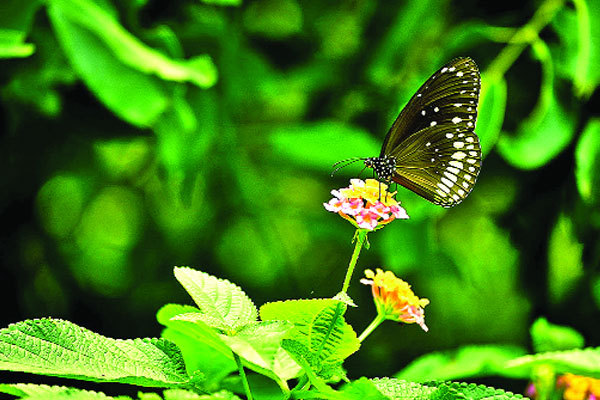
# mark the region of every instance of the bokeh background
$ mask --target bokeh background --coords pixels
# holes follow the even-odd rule
[[[399,187],[398,197],[411,217],[370,235],[371,249],[363,251],[349,294],[361,307],[347,311],[347,319],[360,333],[375,315],[369,289],[358,282],[362,269],[382,267],[409,281],[418,295],[432,300],[425,313],[430,331],[425,335],[418,326],[382,325],[346,363],[350,377],[392,375],[421,354],[471,344],[503,344],[529,347],[529,326],[538,316],[578,329],[590,346],[599,345],[600,289],[600,125],[597,87],[600,80],[600,2],[594,0],[505,2],[428,0],[384,1],[252,0],[2,0],[0,7],[1,222],[0,265],[0,326],[28,318],[47,316],[67,319],[107,336],[122,338],[161,335],[154,313],[166,302],[192,304],[172,275],[172,266],[188,265],[240,284],[257,304],[289,298],[330,297],[339,291],[351,253],[354,229],[347,222],[323,209],[332,189],[346,186],[362,167],[350,166],[331,179],[331,164],[347,157],[377,155],[387,128],[420,84],[444,63],[457,56],[472,56],[482,71],[482,88],[477,129],[485,155],[481,175],[470,197],[455,209],[444,210]]]

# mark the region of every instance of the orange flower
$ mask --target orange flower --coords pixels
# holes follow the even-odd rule
[[[424,307],[429,304],[429,300],[425,298],[419,299],[414,293],[408,283],[396,277],[393,272],[376,269],[376,274],[372,270],[366,269],[365,276],[369,279],[361,279],[361,283],[372,286],[372,292],[378,313],[386,319],[408,323],[418,323],[424,331],[428,331],[428,327],[425,325],[424,316]]]
[[[594,400],[600,398],[600,380],[568,373],[558,378],[557,382],[557,386],[565,388],[563,395],[564,400]]]

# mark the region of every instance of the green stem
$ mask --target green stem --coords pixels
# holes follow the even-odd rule
[[[246,395],[248,400],[253,400],[246,374],[245,373],[241,360],[238,354],[234,353],[233,353],[242,381]]]
[[[486,71],[486,75],[491,82],[501,78],[516,60],[525,48],[538,38],[539,32],[552,20],[556,13],[564,5],[564,0],[546,0],[537,10],[531,20],[517,31],[510,41],[510,44],[502,49],[502,50],[489,66]]]
[[[359,342],[363,342],[366,337],[376,329],[385,319],[385,318],[382,314],[378,314],[368,327],[364,330],[358,338]]]
[[[359,256],[361,250],[363,246],[367,239],[367,231],[359,228],[356,232],[354,237],[355,241],[355,245],[353,253],[351,258],[349,264],[346,275],[344,281],[341,293],[346,294]]]

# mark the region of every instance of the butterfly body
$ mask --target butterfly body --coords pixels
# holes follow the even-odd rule
[[[363,158],[365,166],[373,169],[379,179],[388,183],[393,181],[409,189],[431,202],[448,208],[456,205],[466,198],[472,189],[481,168],[481,149],[478,137],[474,132],[477,114],[480,86],[480,73],[474,61],[469,58],[458,58],[447,63],[429,78],[414,95],[393,123],[385,138],[380,155],[376,157]]]

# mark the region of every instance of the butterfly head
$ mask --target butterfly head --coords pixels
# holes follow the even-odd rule
[[[372,168],[375,172],[378,178],[383,181],[390,181],[396,170],[396,158],[391,156],[384,155],[383,157],[370,157],[364,159],[364,163],[367,168]]]

